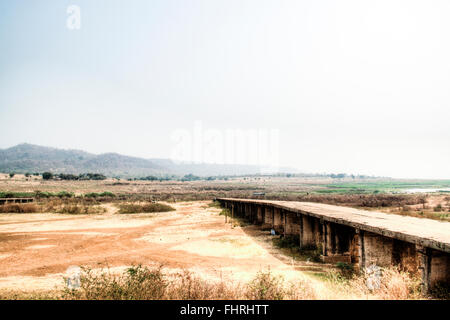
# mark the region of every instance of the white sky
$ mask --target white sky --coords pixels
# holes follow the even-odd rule
[[[56,147],[80,149],[95,153],[113,152],[142,157],[171,157],[174,148],[173,133],[181,129],[192,132],[199,120],[204,129],[223,131],[235,129],[274,129],[279,131],[278,165],[296,167],[303,172],[343,172],[409,178],[450,178],[450,1],[275,1],[269,0],[161,1],[44,1],[34,2],[9,0],[0,5],[0,149],[24,142]],[[73,2],[81,8],[81,30],[66,29],[67,6]]]

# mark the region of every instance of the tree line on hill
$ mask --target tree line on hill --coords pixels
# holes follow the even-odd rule
[[[128,181],[183,181],[181,182],[190,181],[203,181],[226,180],[234,178],[253,178],[258,179],[262,178],[279,177],[293,178],[296,177],[312,177],[325,178],[342,179],[346,178],[357,179],[364,179],[377,178],[371,176],[340,173],[336,174],[307,174],[287,173],[265,174],[237,175],[206,176],[208,177],[198,176],[191,173],[183,176],[171,175],[160,176],[152,175],[143,177],[127,178]],[[51,172],[44,172],[41,177],[45,180],[103,180],[107,179],[107,175],[96,173],[68,174],[63,173],[55,174]],[[40,173],[26,173],[25,177],[36,176],[40,176]],[[14,178],[15,174],[14,172],[9,173],[10,178]],[[114,179],[120,180],[119,176]]]

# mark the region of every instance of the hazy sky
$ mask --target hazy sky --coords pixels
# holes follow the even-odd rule
[[[180,141],[174,140],[174,133],[184,130],[194,133],[196,126],[225,135],[226,130],[276,130],[280,141],[272,150],[277,157],[279,165],[295,167],[305,172],[343,172],[411,178],[450,178],[450,2],[446,0],[365,1],[191,0],[114,1],[110,0],[33,1],[1,0],[0,8],[0,149],[24,142],[55,147],[80,149],[95,153],[113,152],[142,157],[171,157]],[[71,30],[67,25],[69,5],[79,6],[82,28]]]

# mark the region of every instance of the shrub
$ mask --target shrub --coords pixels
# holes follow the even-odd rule
[[[98,195],[101,197],[115,197],[115,194],[111,192],[103,192]]]
[[[150,268],[139,265],[126,269],[122,274],[116,274],[103,270],[98,272],[86,267],[81,267],[80,289],[65,289],[61,298],[69,299],[98,300],[149,300],[162,299],[167,300],[171,299],[182,300],[206,300],[217,299],[226,300],[249,299],[311,299],[316,297],[314,291],[308,282],[301,281],[288,287],[284,285],[282,278],[273,276],[270,272],[260,272],[247,286],[222,281],[207,281],[186,270],[175,274],[168,275],[163,272],[161,266]]]
[[[60,198],[72,198],[74,195],[74,193],[65,191],[62,191],[56,194],[56,196]]]
[[[168,205],[159,203],[148,203],[146,204],[124,204],[120,205],[119,209],[119,213],[123,214],[138,213],[145,213],[162,212],[167,212],[176,210],[172,207]]]
[[[53,178],[53,174],[50,172],[44,172],[42,175],[43,179],[45,180],[49,180]]]
[[[56,194],[49,192],[42,192],[38,190],[37,189],[34,193],[34,196],[37,198],[46,198],[55,197],[56,195]]]
[[[280,248],[288,248],[290,249],[299,248],[299,236],[297,235],[288,235],[290,236],[286,236],[273,239],[273,241],[274,245]]]
[[[223,281],[217,282],[210,282],[196,276],[192,273],[188,271],[182,271],[172,278],[168,285],[165,298],[167,299],[184,300],[203,300],[214,299],[229,300],[242,299],[242,291],[240,285],[232,285]]]
[[[49,206],[47,207],[47,211],[64,214],[97,214],[106,212],[106,209],[102,207],[98,206],[87,205],[79,204],[66,204],[59,207]]]
[[[111,192],[104,192],[100,193],[92,192],[84,195],[84,197],[90,198],[105,197],[116,197],[114,196],[116,195]]]
[[[283,285],[283,280],[279,275],[278,277],[271,274],[270,269],[266,272],[260,271],[257,275],[254,280],[249,283],[247,289],[246,293],[246,297],[251,300],[281,300],[285,298],[286,294],[285,289]]]
[[[220,210],[221,206],[219,201],[213,201],[209,203],[208,206],[209,207],[215,208],[219,208]]]
[[[342,262],[338,262],[336,265],[341,275],[346,278],[351,279],[354,274],[354,268],[352,264],[350,264]]]
[[[394,300],[411,299],[416,299],[421,297],[420,288],[420,279],[412,276],[406,272],[402,272],[395,268],[387,268],[382,270],[378,289],[369,289],[367,285],[367,277],[365,276],[353,278],[349,283],[351,287],[359,289],[364,294],[373,294],[382,299]]]
[[[80,288],[77,290],[70,290],[66,289],[64,296],[71,299],[106,300],[147,300],[162,299],[165,293],[167,282],[160,268],[150,269],[140,265],[129,268],[121,275],[116,275],[103,271],[96,273],[91,269],[83,267],[80,279]]]
[[[24,198],[33,197],[34,195],[33,193],[21,192],[11,192],[7,191],[5,192],[0,192],[0,198]]]
[[[11,203],[13,204],[8,204],[0,205],[0,213],[35,213],[39,211],[39,207],[34,204],[30,203],[25,204],[15,203]]]

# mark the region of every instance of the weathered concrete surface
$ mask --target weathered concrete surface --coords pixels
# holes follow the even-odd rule
[[[273,217],[274,215],[273,222],[273,226],[276,231],[281,234],[282,233],[284,233],[284,216],[280,208],[274,208],[273,211]]]
[[[268,207],[266,208],[265,208],[264,225],[271,228],[273,225],[273,209],[272,207]]]
[[[288,214],[289,215],[286,215],[285,234],[288,235],[299,235],[300,233],[300,220],[301,218],[295,214],[296,215],[292,215]]]
[[[317,218],[322,220],[352,227],[356,229],[362,230],[387,237],[400,240],[445,252],[450,253],[450,223],[426,219],[382,213],[382,212],[362,210],[351,208],[315,203],[287,201],[253,200],[249,199],[234,199],[220,198],[219,200],[267,205],[269,204],[277,208],[286,210]]]

